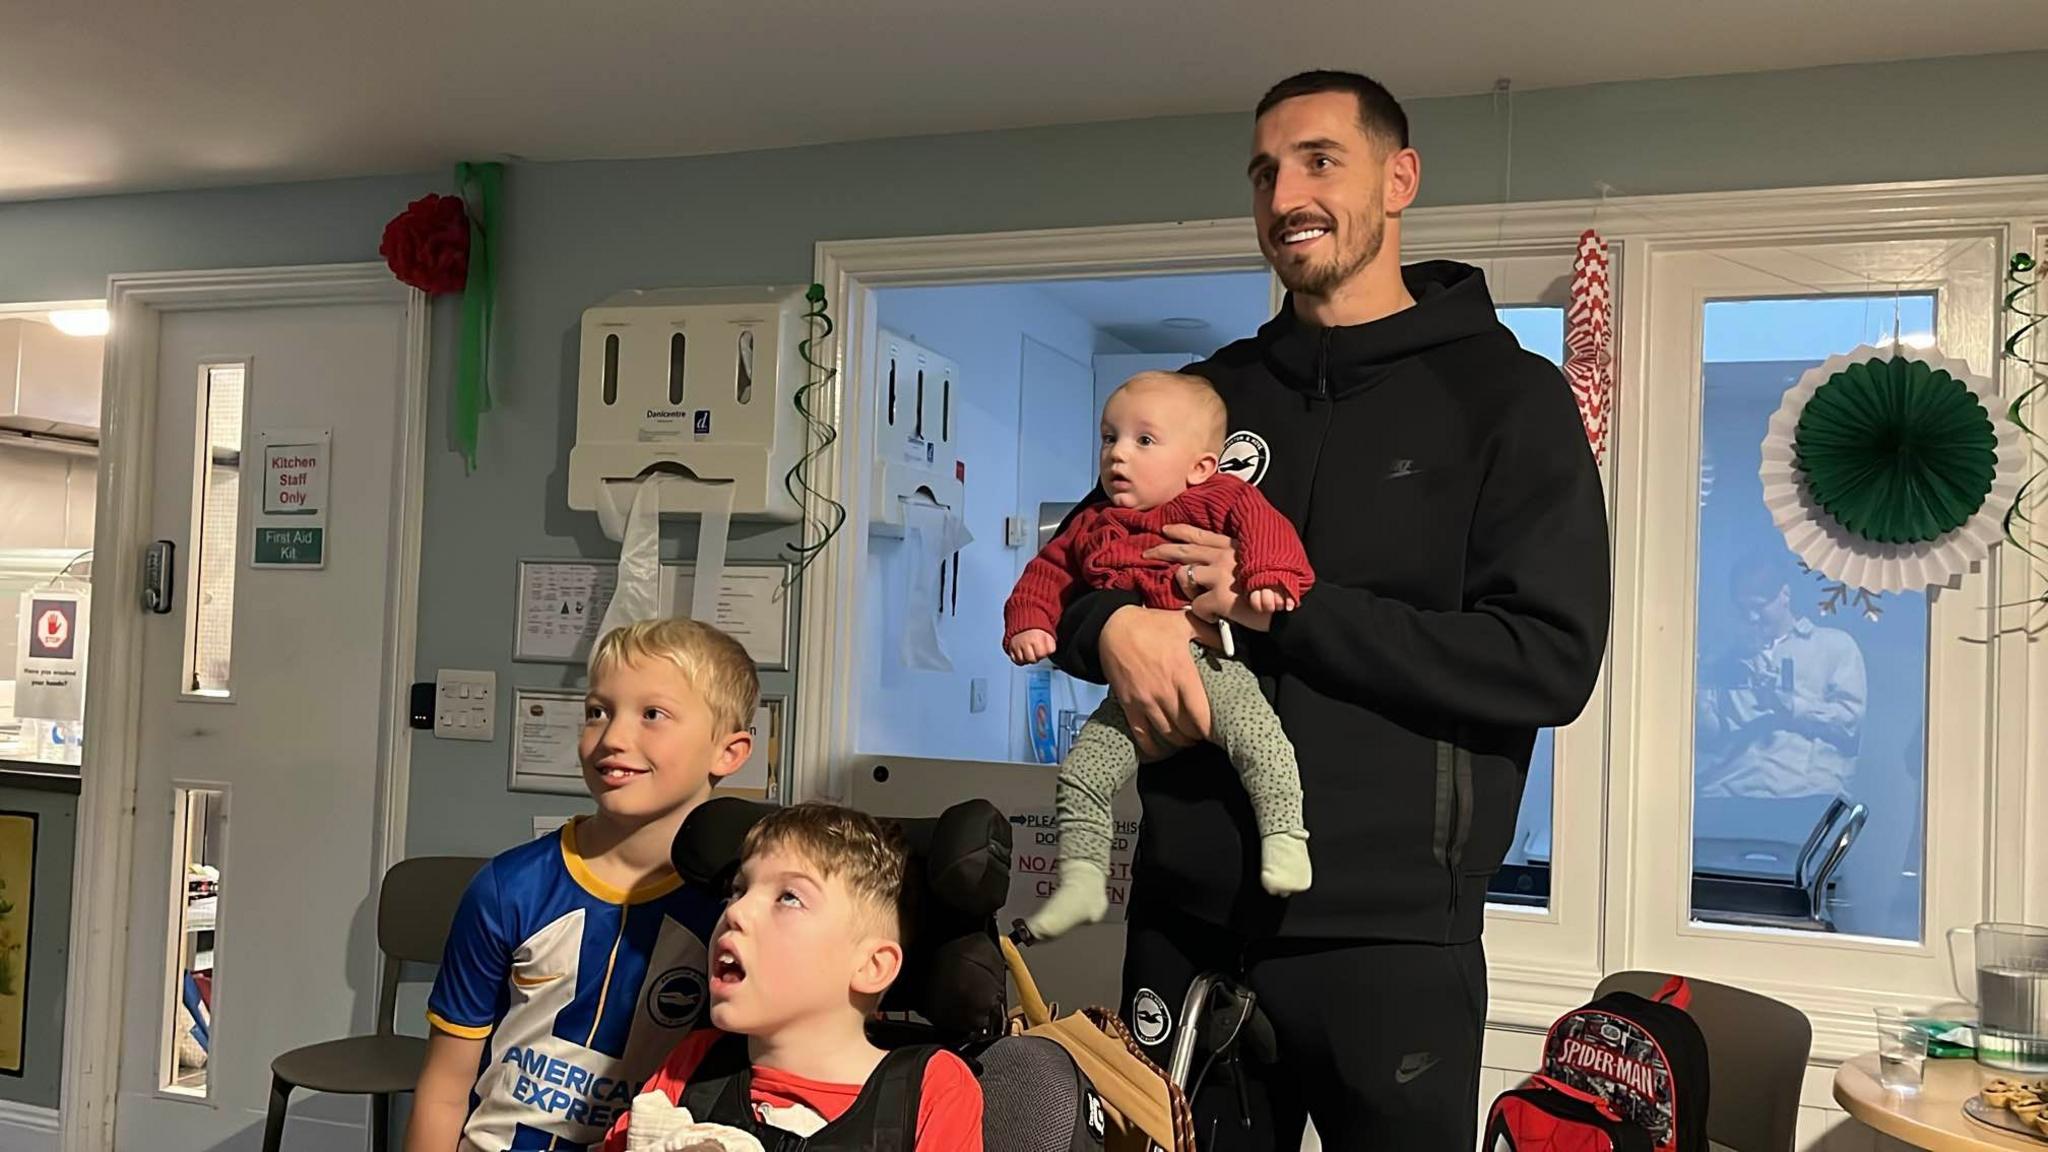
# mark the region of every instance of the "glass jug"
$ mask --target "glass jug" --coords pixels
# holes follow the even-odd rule
[[[1979,1062],[1992,1067],[2025,1072],[2048,1072],[2048,927],[2009,923],[1981,923],[1969,928],[1949,930],[1951,969],[1957,993],[1978,1007],[1977,1046]],[[1974,992],[1965,988],[1955,946],[1956,939],[1965,932],[1974,936]]]

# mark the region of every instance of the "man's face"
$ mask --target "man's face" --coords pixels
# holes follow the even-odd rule
[[[1742,620],[1753,632],[1774,638],[1788,628],[1791,617],[1789,606],[1789,587],[1781,585],[1769,591],[1756,588],[1745,589],[1737,593],[1736,602]]]
[[[1364,130],[1357,98],[1349,92],[1329,92],[1290,98],[1269,109],[1256,123],[1249,174],[1253,190],[1254,212],[1262,251],[1286,287],[1297,295],[1323,297],[1356,276],[1378,256],[1385,240],[1387,148]]]

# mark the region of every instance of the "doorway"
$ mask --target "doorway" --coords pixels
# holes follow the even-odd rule
[[[86,725],[95,768],[85,777],[66,1059],[66,1147],[252,1149],[259,1144],[272,1058],[293,1047],[370,1029],[378,984],[373,901],[381,873],[401,848],[425,394],[425,301],[376,265],[113,280],[106,456],[95,548],[102,564]],[[368,1110],[362,1099],[315,1097],[293,1111],[287,1138],[295,1148],[361,1148]]]

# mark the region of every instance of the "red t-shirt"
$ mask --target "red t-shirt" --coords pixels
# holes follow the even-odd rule
[[[964,1060],[942,1051],[931,1058],[924,1071],[914,1147],[917,1152],[982,1152],[983,1099],[980,1088]],[[794,1109],[812,1111],[829,1124],[850,1110],[865,1086],[825,1083],[757,1066],[752,1070],[751,1095],[757,1121],[774,1125],[776,1112]],[[678,1105],[690,1077],[714,1044],[727,1034],[708,1028],[693,1033],[674,1049],[658,1072],[642,1087],[641,1092],[660,1090]],[[622,1110],[603,1143],[604,1152],[624,1152],[631,1113]]]

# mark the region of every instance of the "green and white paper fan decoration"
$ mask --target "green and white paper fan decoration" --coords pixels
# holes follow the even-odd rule
[[[2024,453],[2020,430],[2006,417],[1993,382],[1932,351],[1907,357],[1865,346],[1809,370],[1785,395],[1762,444],[1761,478],[1765,503],[1791,550],[1810,568],[1851,587],[1883,593],[1950,584],[2005,536],[2001,519],[2016,497],[2023,478]]]

